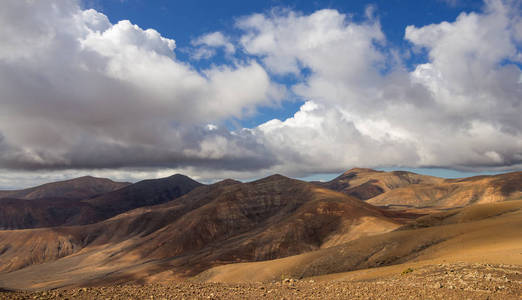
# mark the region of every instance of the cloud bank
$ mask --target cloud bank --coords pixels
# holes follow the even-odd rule
[[[227,161],[239,159],[237,165],[230,165],[229,169],[242,168],[246,170],[272,164],[273,160],[252,137],[220,130],[206,130],[207,122],[217,122],[232,117],[240,118],[251,114],[257,105],[280,101],[285,89],[272,82],[263,67],[253,59],[199,71],[175,58],[175,40],[163,37],[153,29],[144,30],[126,20],[111,25],[106,16],[93,10],[83,10],[74,1],[56,1],[51,4],[35,1],[5,1],[0,14],[0,37],[3,41],[0,47],[0,90],[2,90],[0,120],[1,148],[0,165],[8,169],[103,168],[147,166],[173,166],[207,164],[222,167]]]
[[[371,14],[360,23],[333,9],[320,10],[308,15],[288,10],[275,10],[269,13],[244,16],[235,22],[239,35],[231,37],[221,32],[212,32],[192,41],[194,59],[211,58],[220,47],[227,56],[226,63],[202,70],[176,58],[176,42],[153,29],[143,29],[126,20],[111,24],[106,16],[92,9],[85,10],[75,1],[25,1],[9,0],[2,2],[0,14],[0,167],[10,172],[95,169],[114,170],[150,170],[142,174],[173,169],[205,178],[248,178],[277,171],[297,177],[312,173],[337,172],[353,166],[376,167],[380,166],[439,167],[475,170],[488,168],[519,169],[522,164],[522,50],[521,2],[493,0],[485,1],[483,12],[461,13],[457,19],[421,27],[409,26],[404,29],[410,55],[426,58],[423,63],[408,67],[403,49],[397,49],[387,41],[378,19]],[[294,116],[285,120],[274,119],[256,127],[230,131],[221,124],[232,118],[243,119],[254,116],[257,108],[276,104],[296,96],[305,103]],[[295,84],[281,84],[274,78],[292,76],[298,79]]]
[[[391,47],[382,47],[386,42],[377,20],[368,20],[361,24],[350,22],[347,17],[334,10],[323,10],[307,16],[290,13],[278,16],[253,15],[241,21],[239,26],[247,31],[240,41],[247,52],[259,56],[269,71],[275,73],[300,73],[307,78],[292,87],[293,92],[308,101],[294,117],[284,121],[274,120],[260,126],[271,149],[275,149],[285,163],[300,170],[315,170],[319,165],[324,171],[333,170],[338,166],[362,165],[367,166],[397,165],[410,166],[433,166],[453,168],[520,167],[522,160],[522,95],[521,72],[520,5],[511,6],[499,1],[488,1],[484,13],[463,13],[452,23],[445,22],[418,28],[409,25],[405,30],[405,38],[416,51],[427,50],[427,61],[408,71]]]

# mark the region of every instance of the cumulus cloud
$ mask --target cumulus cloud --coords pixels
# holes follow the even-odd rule
[[[375,12],[369,9],[366,20],[358,22],[333,9],[320,10],[308,15],[288,10],[243,16],[235,23],[240,36],[230,38],[221,32],[213,32],[194,39],[193,59],[211,58],[219,48],[230,58],[229,63],[200,70],[176,58],[176,42],[153,29],[143,29],[125,20],[112,25],[106,16],[94,10],[83,10],[76,1],[8,1],[2,3],[0,14],[0,105],[0,168],[7,170],[42,170],[51,174],[59,170],[71,175],[85,172],[127,179],[121,172],[132,172],[132,179],[161,176],[169,172],[181,172],[206,181],[224,177],[251,178],[275,172],[298,176],[321,172],[337,172],[356,165],[369,167],[390,166],[427,167],[431,166],[467,169],[514,169],[522,167],[522,70],[522,27],[520,2],[493,0],[485,1],[483,12],[461,13],[457,19],[421,27],[405,27],[405,38],[413,50],[423,49],[427,55],[426,62],[408,68],[385,36]],[[227,130],[222,124],[227,120],[252,116],[258,107],[284,101],[286,96],[302,99],[305,103],[295,115],[285,120],[272,120],[253,128]],[[291,75],[298,82],[284,86],[273,79]],[[9,184],[4,175],[0,183]]]
[[[365,122],[366,128],[362,128],[363,123],[357,122],[344,111],[337,109],[332,109],[326,105],[308,101],[301,108],[293,117],[283,121],[273,120],[261,125],[257,128],[265,138],[265,144],[279,154],[284,165],[284,171],[297,175],[316,172],[318,170],[326,172],[337,172],[349,166],[359,165],[368,166],[374,166],[376,161],[381,165],[393,165],[407,157],[413,160],[418,159],[415,147],[410,141],[402,139],[398,136],[392,136],[383,132],[387,126],[386,122]],[[375,128],[379,137],[372,133]]]
[[[241,117],[251,114],[258,105],[267,105],[278,101],[284,93],[283,89],[272,82],[263,67],[253,59],[226,66],[215,66],[199,72],[188,64],[175,59],[175,40],[163,36],[154,29],[143,29],[126,20],[111,24],[106,16],[94,10],[82,10],[76,1],[3,1],[0,17],[0,90],[2,90],[0,120],[1,145],[4,151],[0,157],[0,167],[24,169],[83,168],[105,168],[137,166],[160,166],[205,165],[211,168],[249,169],[269,165],[273,162],[273,158],[265,154],[262,145],[251,146],[251,138],[221,130],[206,131],[204,124],[211,122],[219,123],[231,117]],[[234,157],[239,163],[225,164]],[[219,146],[210,152],[212,143]],[[241,150],[246,145],[250,148]]]
[[[349,21],[346,15],[342,14],[335,10],[325,9],[316,12],[310,15],[302,15],[291,11],[278,13],[268,16],[257,14],[239,20],[236,26],[247,32],[241,38],[241,44],[248,53],[261,57],[264,64],[270,71],[277,74],[300,73],[303,68],[309,68],[314,72],[326,76],[353,76],[361,71],[363,75],[369,71],[368,67],[373,63],[383,62],[383,54],[376,50],[375,43],[384,41],[384,37],[378,22],[370,20],[366,23],[360,24]]]
[[[253,15],[240,21],[237,25],[246,31],[241,39],[242,45],[247,53],[260,56],[269,71],[278,74],[293,73],[307,77],[291,88],[297,95],[308,101],[294,117],[284,121],[272,120],[258,127],[270,148],[276,149],[285,164],[284,169],[296,172],[323,171],[337,171],[339,166],[363,165],[373,167],[386,165],[421,166],[439,166],[453,168],[520,167],[522,155],[522,86],[520,82],[521,70],[515,62],[519,62],[521,44],[517,31],[520,26],[520,7],[511,2],[487,1],[483,13],[463,13],[453,22],[445,22],[417,28],[413,26],[406,27],[405,37],[414,47],[426,48],[429,60],[409,71],[393,57],[393,51],[379,46],[387,43],[377,21],[371,19],[358,24],[334,10],[322,10],[309,15],[299,15],[292,12],[281,15]]]

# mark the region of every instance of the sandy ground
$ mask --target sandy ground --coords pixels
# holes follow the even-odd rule
[[[455,263],[424,266],[418,269],[410,268],[380,278],[348,280],[350,273],[333,274],[328,277],[307,278],[302,280],[286,278],[276,282],[235,284],[215,283],[173,282],[159,284],[104,286],[84,288],[50,290],[35,292],[0,291],[0,299],[446,299],[522,299],[522,267],[515,265],[500,265]]]

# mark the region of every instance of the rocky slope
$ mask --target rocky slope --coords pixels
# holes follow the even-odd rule
[[[5,246],[0,252],[0,273],[0,281],[4,286],[27,285],[37,277],[41,285],[68,285],[76,283],[119,282],[134,278],[146,278],[167,272],[183,277],[194,275],[213,266],[236,262],[253,261],[279,258],[337,245],[361,237],[390,231],[400,226],[398,222],[388,217],[379,209],[346,195],[317,187],[312,184],[275,175],[264,179],[244,184],[229,180],[208,186],[202,186],[179,198],[163,204],[135,209],[99,223],[84,226],[62,227],[35,230],[13,231],[0,231],[0,243]]]
[[[354,168],[347,171],[329,182],[317,183],[321,186],[330,189],[341,192],[362,200],[367,200],[379,195],[398,188],[405,187],[415,184],[420,184],[424,183],[433,184],[437,184],[445,181],[440,178],[429,176],[416,174],[411,172],[399,171],[388,172],[375,170],[364,168]]]
[[[64,225],[79,225],[93,223],[109,218],[119,213],[139,207],[161,203],[172,200],[189,192],[202,184],[182,175],[175,175],[165,178],[141,181],[135,184],[117,183],[104,179],[89,177],[84,177],[19,191],[11,191],[8,198],[0,198],[0,229],[22,229],[48,227]],[[55,196],[63,192],[64,197]]]
[[[365,269],[368,274],[370,269],[382,266],[407,264],[430,265],[436,263],[465,261],[471,263],[484,263],[484,262],[522,265],[522,234],[522,200],[497,203],[481,204],[434,215],[421,217],[412,223],[392,232],[361,238],[336,246],[276,260],[219,266],[208,270],[198,275],[198,279],[215,282],[250,282],[275,280],[283,276],[290,276],[296,278],[315,276]]]
[[[6,230],[47,227],[58,226],[68,224],[86,224],[98,218],[98,213],[96,209],[87,203],[76,201],[71,201],[70,199],[48,198],[30,200],[6,198],[0,198],[0,230]]]
[[[104,194],[124,187],[130,185],[130,183],[124,182],[115,182],[109,179],[103,178],[98,178],[90,176],[85,176],[77,178],[63,181],[49,183],[31,188],[20,190],[0,191],[0,198],[6,198],[30,200],[39,199],[48,199],[55,198],[73,200],[81,200],[90,198]]]
[[[390,274],[369,279],[364,279],[352,273],[338,275],[332,278],[310,278],[302,280],[291,278],[265,283],[212,283],[180,282],[148,283],[144,285],[131,284],[68,289],[46,290],[37,292],[0,290],[0,299],[442,299],[446,300],[475,299],[497,299],[502,300],[519,299],[522,292],[522,267],[513,265],[471,264],[460,263],[456,264],[439,264],[417,268],[405,268]]]
[[[518,173],[453,180],[447,180],[408,173],[395,173],[353,170],[340,177],[338,187],[342,192],[337,192],[322,186],[276,175],[248,183],[227,180],[211,185],[201,185],[181,175],[158,180],[141,182],[91,199],[76,201],[95,210],[94,219],[101,216],[101,221],[91,224],[20,230],[0,230],[0,288],[33,289],[79,286],[115,285],[125,283],[165,282],[169,284],[176,280],[200,282],[202,288],[213,286],[201,282],[246,283],[279,281],[282,277],[305,278],[363,269],[367,275],[383,266],[412,268],[417,269],[448,262],[487,263],[521,265],[522,198],[515,199],[520,189]],[[458,185],[453,191],[483,189],[482,185],[493,188],[506,197],[489,202],[450,209],[442,205],[425,208],[412,206],[419,214],[381,208],[367,203],[377,198],[401,189],[417,189],[423,186],[441,186],[445,184]],[[364,201],[348,195],[356,187],[367,188],[369,184],[385,191]],[[462,293],[449,295],[465,296],[478,294]],[[325,296],[332,295],[318,291]]]
[[[202,186],[202,184],[184,175],[176,174],[169,177],[157,179],[144,180],[115,191],[104,194],[98,197],[84,200],[82,201],[95,207],[101,211],[103,211],[104,217],[111,217],[120,213],[139,207],[160,204],[174,199],[186,194],[198,187]]]
[[[316,183],[323,187],[342,192],[377,206],[428,208],[444,208],[461,207],[476,203],[485,203],[498,202],[516,199],[522,196],[522,172],[515,172],[490,176],[481,176],[459,179],[445,179],[401,171],[387,172],[356,168],[348,171],[328,183]]]

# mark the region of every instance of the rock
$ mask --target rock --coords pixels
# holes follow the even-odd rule
[[[431,286],[434,288],[443,288],[443,284],[439,282],[436,283]]]

